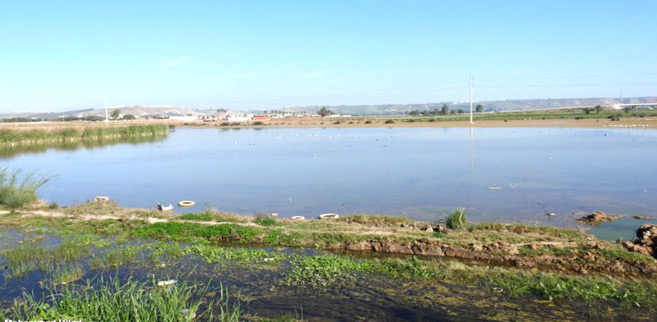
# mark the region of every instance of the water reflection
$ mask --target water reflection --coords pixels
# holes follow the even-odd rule
[[[51,149],[59,151],[74,151],[80,149],[91,149],[118,144],[135,144],[160,142],[166,139],[166,136],[144,136],[142,137],[138,137],[115,139],[91,140],[84,140],[72,142],[57,142],[41,144],[35,144],[20,146],[0,146],[0,158],[10,158],[24,154],[41,154]]]

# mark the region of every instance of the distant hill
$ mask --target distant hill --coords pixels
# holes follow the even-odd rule
[[[635,98],[626,98],[622,100],[611,98],[579,98],[557,99],[511,100],[473,102],[475,105],[482,104],[485,111],[509,111],[550,109],[574,107],[590,107],[599,105],[618,108],[618,104],[641,103],[657,103],[657,97],[637,97]],[[402,114],[415,110],[423,111],[443,108],[443,104],[447,104],[451,110],[462,109],[466,112],[469,108],[469,102],[434,102],[436,103],[412,104],[351,105],[325,106],[335,113],[340,114],[363,115],[383,115]],[[122,115],[129,114],[139,117],[202,115],[211,115],[219,113],[217,109],[196,109],[177,107],[122,106],[109,108],[109,112],[115,109],[120,109]],[[86,109],[62,112],[46,111],[31,111],[0,114],[0,119],[17,118],[34,118],[51,119],[71,117],[105,116],[105,108],[99,109]],[[278,109],[279,110],[298,112],[315,113],[323,106],[301,106]],[[272,111],[276,109],[264,109],[250,110],[250,112],[257,114],[267,110]],[[228,110],[227,113],[242,113],[245,111],[235,110]]]
[[[516,100],[486,101],[482,101],[474,102],[474,107],[478,104],[484,105],[484,111],[508,111],[531,110],[550,109],[576,107],[587,107],[599,105],[610,107],[614,107],[619,104],[640,103],[657,103],[657,97],[639,97],[635,98],[626,98],[622,100],[611,98],[584,98],[550,99]],[[437,103],[413,104],[393,104],[371,105],[349,105],[327,106],[332,112],[340,114],[363,115],[372,115],[401,114],[415,110],[423,111],[425,110],[440,109],[445,103],[453,110],[462,109],[466,111],[469,110],[469,102],[435,102]],[[284,109],[298,112],[314,113],[324,106],[303,106]]]

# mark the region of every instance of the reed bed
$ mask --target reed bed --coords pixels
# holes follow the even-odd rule
[[[7,168],[2,168],[0,171],[0,206],[3,205],[10,208],[18,208],[37,200],[36,191],[51,179],[49,177],[41,175],[36,172],[26,172],[20,169],[16,170],[10,170]]]
[[[137,137],[167,135],[169,131],[169,127],[165,124],[149,124],[145,125],[116,126],[108,127],[95,126],[83,127],[73,127],[57,128],[49,130],[37,129],[0,129],[0,146],[13,146],[51,143],[74,142],[90,140],[121,139],[125,139]]]
[[[230,305],[228,299],[228,290],[222,287],[219,296],[207,301],[203,298],[209,289],[209,285],[195,285],[184,282],[176,283],[165,288],[156,287],[156,282],[141,282],[130,280],[123,282],[117,277],[92,281],[87,280],[86,286],[71,285],[51,285],[43,287],[46,295],[40,298],[24,291],[21,298],[15,300],[13,306],[1,313],[6,317],[13,320],[58,320],[64,318],[85,321],[172,321],[210,321],[233,322],[239,321],[240,312],[239,303]]]

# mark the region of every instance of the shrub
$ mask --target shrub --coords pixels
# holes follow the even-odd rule
[[[10,171],[6,168],[0,170],[0,204],[12,208],[18,208],[37,200],[36,190],[49,181],[49,178],[41,176],[34,172],[30,173],[26,173],[19,169],[19,170]]]
[[[396,123],[394,121],[389,119],[390,120],[387,120],[383,123],[387,124],[391,124]]]
[[[449,229],[457,230],[466,228],[467,224],[467,219],[466,215],[465,210],[464,208],[459,208],[447,216],[446,225]]]

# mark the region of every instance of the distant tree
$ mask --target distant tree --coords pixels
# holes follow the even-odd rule
[[[464,112],[464,110],[463,109],[459,109],[457,110],[458,114],[463,114]]]
[[[123,116],[123,120],[134,120],[137,118],[133,115],[131,114],[127,114]]]
[[[624,109],[623,107],[623,111],[626,113],[629,113],[632,108],[630,107],[626,107]]]
[[[600,113],[604,108],[600,105],[596,105],[594,108],[596,112],[596,113]]]
[[[417,116],[419,113],[419,111],[417,110],[412,110],[414,111],[410,111],[409,114],[413,116]]]
[[[476,112],[480,113],[483,112],[484,108],[485,107],[481,104],[477,104],[475,108]]]
[[[323,107],[316,113],[322,117],[329,116],[335,114],[330,110],[325,107]]]
[[[118,116],[119,118],[121,112],[120,109],[116,109],[111,112],[111,118],[114,119],[118,119]]]
[[[219,113],[223,113],[227,112],[227,110],[222,108],[221,109],[217,109],[216,112]]]
[[[583,108],[584,113],[587,114],[591,114],[589,113],[593,111],[593,108]]]
[[[442,107],[442,114],[445,115],[449,115],[450,113],[450,109],[448,105],[446,104],[445,103]]]

